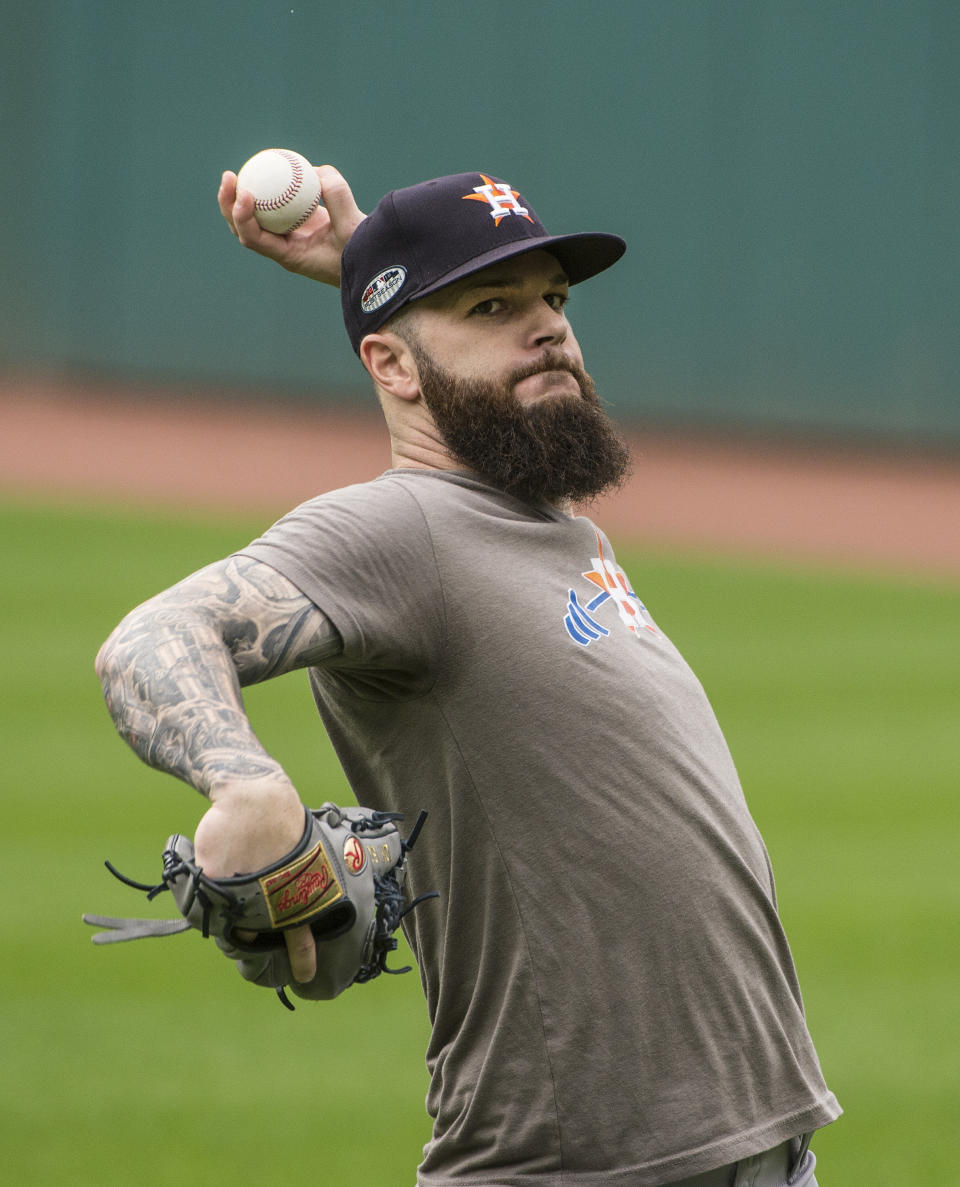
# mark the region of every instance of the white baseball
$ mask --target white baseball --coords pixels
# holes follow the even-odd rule
[[[238,189],[250,190],[255,200],[255,217],[262,228],[278,234],[284,234],[302,225],[316,208],[321,198],[320,186],[314,169],[305,157],[292,150],[274,148],[261,151],[249,159],[238,172]]]

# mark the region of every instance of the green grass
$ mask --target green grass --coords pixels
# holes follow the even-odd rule
[[[4,824],[1,857],[5,887],[0,1133],[8,1181],[42,1185],[163,1184],[185,1180],[216,1187],[303,1176],[309,1166],[324,1183],[409,1184],[429,1127],[424,1113],[426,1017],[416,976],[380,980],[325,1003],[285,1012],[263,991],[245,985],[194,935],[95,950],[80,912],[167,914],[162,898],[152,907],[111,879],[101,864],[107,856],[133,877],[153,879],[167,834],[192,830],[205,804],[191,789],[144,768],[113,734],[91,666],[98,644],[130,606],[257,534],[262,522],[10,504],[0,508]],[[858,1184],[948,1186],[957,1181],[949,1140],[959,1088],[956,793],[959,762],[960,589],[878,578],[631,553],[621,547],[618,557],[661,627],[676,641],[704,682],[723,724],[777,872],[780,899],[825,1072],[847,1115],[818,1138],[822,1187]],[[315,719],[303,677],[248,691],[248,709],[265,743],[284,763],[308,800],[346,798],[346,785]]]
[[[828,1081],[847,1112],[816,1141],[822,1187],[865,1183],[949,1187],[960,1181],[944,1134],[950,1132],[960,1091],[957,922],[960,910],[957,798],[960,755],[960,589],[853,575],[765,569],[759,566],[627,558],[628,572],[660,624],[677,642],[707,688],[730,743],[755,818],[765,836],[777,877],[780,905],[798,966],[808,1018]]]

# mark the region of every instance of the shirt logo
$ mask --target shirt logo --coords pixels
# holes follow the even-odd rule
[[[528,222],[533,222],[526,208],[519,203],[520,194],[508,184],[495,182],[486,175],[480,174],[485,184],[474,188],[472,192],[462,196],[462,200],[471,200],[489,203],[491,215],[497,227],[506,216],[514,215],[526,218]]]
[[[610,600],[616,605],[620,622],[637,637],[644,630],[654,635],[659,634],[649,618],[648,612],[638,596],[633,590],[623,570],[604,555],[600,536],[597,532],[598,555],[590,560],[593,568],[581,575],[602,591],[585,603],[580,602],[576,590],[570,589],[564,626],[570,637],[580,646],[588,646],[596,640],[610,635],[611,631],[593,615]]]

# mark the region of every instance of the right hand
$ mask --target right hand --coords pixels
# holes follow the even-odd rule
[[[360,210],[346,181],[334,166],[324,165],[315,168],[321,187],[321,203],[302,226],[284,235],[275,234],[260,227],[254,216],[254,198],[248,191],[237,191],[237,174],[230,171],[223,172],[218,197],[220,210],[231,231],[245,247],[274,260],[286,269],[339,288],[341,254],[346,243],[365,216]]]
[[[234,784],[211,792],[211,805],[198,823],[194,840],[195,862],[213,879],[260,870],[286,856],[300,842],[305,826],[305,808],[292,785],[275,782],[267,785]],[[283,932],[295,981],[308,982],[316,975],[316,946],[311,927],[306,925]]]

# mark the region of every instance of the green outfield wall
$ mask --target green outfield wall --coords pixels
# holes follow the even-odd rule
[[[551,230],[610,229],[627,237],[630,251],[617,268],[576,291],[570,310],[591,370],[620,416],[725,426],[774,426],[960,442],[960,67],[960,4],[952,0],[641,0],[342,3],[205,0],[36,0],[4,7],[0,85],[3,118],[1,363],[8,368],[42,368],[144,381],[253,386],[347,400],[371,399],[340,322],[337,296],[239,249],[221,221],[214,197],[220,173],[263,147],[280,143],[342,168],[366,210],[388,189],[444,172],[478,169],[502,176],[526,194]]]

